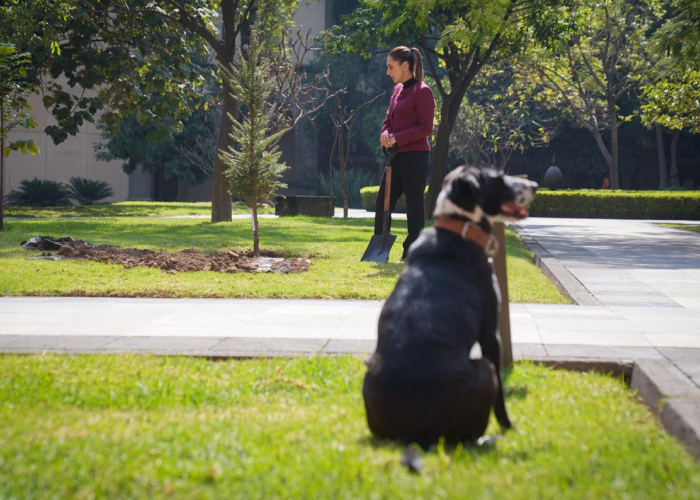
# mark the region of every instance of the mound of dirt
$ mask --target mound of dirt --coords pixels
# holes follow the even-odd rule
[[[113,263],[122,265],[127,269],[137,266],[158,268],[170,274],[188,271],[215,271],[229,273],[245,272],[258,273],[270,272],[275,273],[300,273],[309,270],[310,260],[303,258],[295,258],[283,259],[269,252],[260,252],[265,255],[258,258],[248,255],[231,251],[220,254],[206,254],[194,249],[188,249],[173,253],[169,252],[158,252],[133,248],[123,248],[115,246],[95,246],[81,240],[76,240],[64,244],[56,254],[46,252],[41,255],[48,258],[53,257],[88,260]]]

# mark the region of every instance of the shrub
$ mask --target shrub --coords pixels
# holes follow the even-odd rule
[[[674,220],[683,219],[700,220],[700,191],[627,191],[595,190],[577,190],[575,191],[552,191],[538,192],[530,211],[530,216],[549,217],[595,218],[627,219],[669,219]]]
[[[530,210],[530,215],[538,217],[600,218],[623,219],[658,219],[677,220],[681,219],[700,220],[700,191],[658,191],[564,190],[552,191],[540,188]],[[373,211],[379,186],[369,186],[361,191],[363,208]],[[405,199],[402,195],[398,202],[395,212],[405,211]]]
[[[371,171],[358,169],[346,169],[345,174],[345,179],[348,196],[348,200],[349,208],[359,208],[363,207],[363,203],[361,195],[361,190],[365,187],[377,182],[375,174]],[[337,207],[343,207],[343,201],[340,183],[340,171],[334,168],[333,175],[333,184],[334,202]],[[322,172],[318,174],[321,195],[330,196],[330,187],[327,173]]]
[[[375,201],[379,190],[379,186],[369,186],[361,190],[362,204],[362,208],[369,211],[374,211]],[[402,194],[399,198],[393,213],[406,213],[406,202],[405,195]],[[425,192],[426,194],[428,189],[426,185]]]
[[[72,177],[68,180],[70,184],[68,188],[71,197],[81,205],[91,205],[92,203],[114,195],[113,189],[107,182],[96,180],[91,180],[79,177]]]
[[[70,198],[70,194],[62,183],[46,180],[39,180],[36,178],[32,180],[24,180],[20,182],[20,186],[17,191],[13,190],[5,197],[5,204],[8,206],[27,206],[38,207],[61,206],[71,205]]]

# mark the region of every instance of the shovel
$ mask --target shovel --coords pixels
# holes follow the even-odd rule
[[[366,261],[384,264],[388,261],[390,251],[396,239],[396,235],[389,234],[389,221],[390,215],[389,211],[390,199],[390,192],[392,169],[392,161],[397,152],[397,148],[389,153],[383,148],[384,153],[388,158],[387,164],[385,168],[385,189],[384,198],[383,229],[381,235],[374,235],[371,239],[367,248],[360,261]]]

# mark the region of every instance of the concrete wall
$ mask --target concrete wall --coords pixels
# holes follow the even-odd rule
[[[99,162],[95,159],[94,145],[100,140],[100,133],[93,124],[84,125],[76,136],[70,136],[61,144],[55,145],[52,140],[44,131],[46,126],[55,125],[56,121],[43,105],[40,94],[33,94],[29,99],[31,110],[39,126],[30,130],[18,127],[9,134],[9,141],[33,139],[41,151],[35,156],[14,151],[6,158],[5,169],[5,195],[17,188],[22,180],[29,179],[51,180],[66,183],[73,176],[108,182],[114,191],[114,196],[103,200],[107,202],[126,200],[128,196],[128,177],[121,169],[121,161]],[[68,88],[64,78],[60,78],[57,82]]]

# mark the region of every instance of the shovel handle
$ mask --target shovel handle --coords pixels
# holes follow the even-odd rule
[[[385,167],[385,182],[384,205],[384,213],[388,213],[390,205],[390,191],[392,172],[392,167],[390,164]]]
[[[398,144],[393,148],[389,148],[382,147],[383,152],[387,158],[387,164],[385,170],[385,185],[384,204],[384,208],[385,216],[388,214],[390,205],[390,191],[392,171],[392,161],[395,156],[398,152]]]

